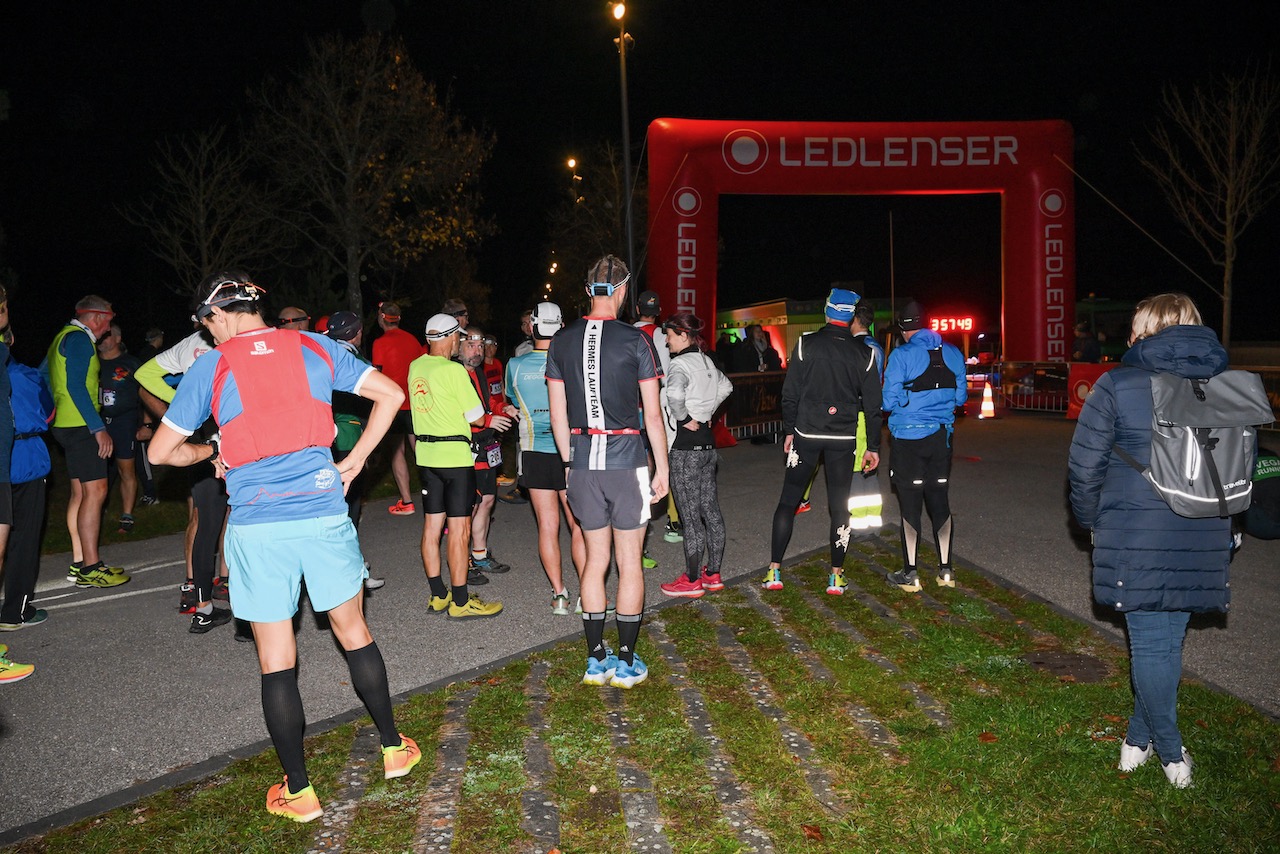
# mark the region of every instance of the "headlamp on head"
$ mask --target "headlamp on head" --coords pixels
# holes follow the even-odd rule
[[[486,341],[485,337],[480,333],[464,331],[461,337],[461,341],[466,342],[473,342],[482,343]]]
[[[615,283],[611,281],[617,268],[626,269],[625,265],[610,255],[595,264],[588,276],[586,291],[591,297],[604,296],[612,296],[618,288],[625,286],[631,277],[629,269],[621,280]],[[606,281],[600,282],[590,282],[591,275],[599,276],[602,272]]]
[[[257,301],[265,293],[265,289],[249,281],[226,279],[214,284],[208,296],[200,303],[191,319],[195,322],[200,322],[207,318],[212,312],[213,307],[221,307],[237,301]]]

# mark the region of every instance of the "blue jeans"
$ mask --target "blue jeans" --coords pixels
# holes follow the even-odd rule
[[[1131,655],[1131,682],[1135,697],[1134,712],[1129,721],[1126,742],[1142,748],[1152,741],[1163,764],[1182,760],[1182,739],[1177,726],[1177,693],[1182,667],[1182,648],[1190,613],[1186,611],[1156,611],[1135,610],[1126,613]]]

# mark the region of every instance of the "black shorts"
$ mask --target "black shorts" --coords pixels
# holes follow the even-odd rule
[[[122,417],[110,418],[104,417],[107,431],[113,442],[113,459],[120,460],[131,460],[135,457],[137,444],[136,435],[138,426],[136,413],[130,413]]]
[[[475,470],[476,480],[477,502],[481,496],[497,495],[497,471],[490,468]]]
[[[12,489],[10,484],[6,483],[0,483],[0,525],[13,525],[13,512]]]
[[[57,442],[64,449],[68,474],[71,479],[87,482],[104,479],[108,476],[108,461],[98,456],[98,442],[86,425],[75,427],[52,427],[50,431]]]
[[[429,515],[443,513],[450,518],[470,517],[476,501],[476,472],[473,466],[446,468],[436,468],[419,466],[419,475],[422,486],[421,493],[424,512]]]
[[[893,439],[890,470],[891,480],[898,488],[923,488],[928,485],[946,485],[949,479],[952,460],[952,451],[949,432],[945,427],[940,427],[937,432],[921,439]]]
[[[411,410],[406,409],[402,409],[397,412],[387,432],[387,435],[414,435]]]
[[[519,484],[527,489],[552,490],[560,491],[566,488],[564,464],[558,453],[524,451],[519,455],[520,469]]]

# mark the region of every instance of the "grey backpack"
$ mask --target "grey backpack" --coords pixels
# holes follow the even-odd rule
[[[1208,379],[1189,379],[1166,373],[1156,373],[1152,379],[1153,417],[1149,466],[1144,467],[1116,445],[1117,455],[1141,473],[1176,514],[1189,518],[1226,517],[1248,509],[1252,490],[1252,469],[1256,454],[1256,426],[1272,423],[1275,417],[1259,376],[1247,371],[1229,370]]]

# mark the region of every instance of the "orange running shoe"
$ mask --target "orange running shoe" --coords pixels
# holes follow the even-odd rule
[[[309,822],[322,816],[323,812],[313,787],[309,785],[299,792],[293,794],[288,788],[287,775],[282,783],[274,785],[268,790],[266,804],[268,812],[301,823]]]
[[[407,775],[421,759],[421,751],[414,740],[401,734],[401,745],[381,748],[384,761],[384,779],[393,779]]]

